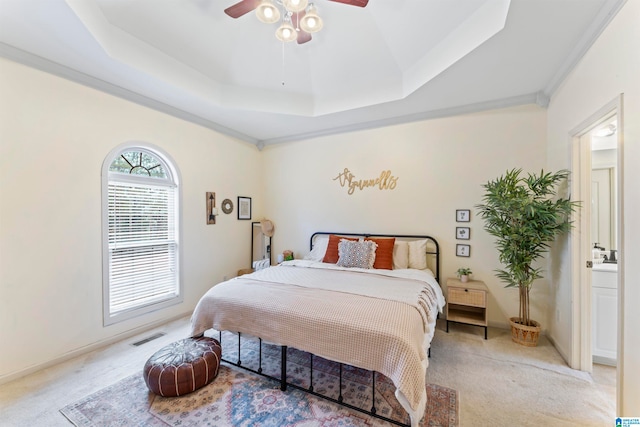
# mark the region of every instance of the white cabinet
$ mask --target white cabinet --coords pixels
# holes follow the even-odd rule
[[[592,274],[592,348],[594,362],[615,365],[617,357],[617,271],[609,269],[605,270],[599,270],[595,265]]]

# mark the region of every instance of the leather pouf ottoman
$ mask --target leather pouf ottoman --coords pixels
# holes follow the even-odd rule
[[[165,346],[150,357],[144,367],[143,376],[148,387],[153,393],[166,397],[173,397],[188,394],[208,384],[217,376],[221,357],[221,347],[218,340],[207,337],[184,339]]]

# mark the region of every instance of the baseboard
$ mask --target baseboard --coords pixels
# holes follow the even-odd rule
[[[552,334],[546,334],[547,339],[548,339],[551,344],[558,352],[561,356],[565,362],[570,368],[570,360],[569,358],[562,349],[557,344],[551,335]]]
[[[614,358],[593,355],[593,363],[611,366],[616,367],[617,365],[617,360]]]
[[[19,371],[5,375],[0,377],[0,385],[4,384],[38,371],[58,364],[98,349],[105,347],[163,325],[165,324],[191,315],[192,310],[169,318],[152,322],[116,335],[107,339],[102,340],[80,348],[71,351],[63,355],[43,363],[37,364]]]
[[[508,322],[503,322],[497,321],[499,322],[493,321],[489,321],[488,323],[488,327],[492,328],[503,329],[505,330],[510,329],[510,326]]]

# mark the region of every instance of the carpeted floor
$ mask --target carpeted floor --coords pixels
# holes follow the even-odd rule
[[[526,348],[511,342],[508,330],[489,328],[489,340],[484,340],[482,328],[451,324],[450,333],[445,333],[444,321],[440,320],[434,340],[426,380],[430,383],[457,390],[460,427],[543,426],[547,427],[594,426],[615,425],[616,397],[616,368],[595,364],[593,374],[572,370],[544,336],[537,348]],[[186,337],[190,329],[188,316],[105,347],[79,356],[7,383],[0,385],[0,426],[70,427],[69,421],[60,413],[60,409],[121,380],[140,373],[145,361],[158,349],[174,341]],[[138,347],[131,344],[162,331],[167,334]]]
[[[292,388],[282,393],[277,382],[232,366],[223,365],[217,378],[209,385],[191,394],[176,398],[162,398],[149,392],[140,374],[135,374],[63,408],[61,412],[76,426],[175,426],[210,426],[225,427],[248,426],[299,426],[312,427],[387,426],[391,424]],[[458,403],[456,390],[430,384],[427,386],[428,404],[421,426],[458,426]],[[371,372],[344,366],[342,393],[345,402],[369,410],[371,406]],[[406,414],[395,398],[393,384],[381,375],[377,375],[375,405],[378,414],[402,422],[407,422]],[[316,357],[314,361],[314,391],[336,399],[339,391],[339,364]],[[288,355],[288,381],[308,388],[309,376],[309,354],[289,348]],[[263,370],[267,375],[279,376],[280,347],[265,345],[263,347]],[[242,365],[257,369],[257,339],[243,339]],[[236,361],[237,355],[232,341],[225,345],[223,340],[223,347],[232,348],[223,356]]]
[[[427,381],[459,390],[460,400],[461,425],[476,427],[512,426],[525,427],[551,426],[558,427],[588,426],[597,427],[615,425],[615,368],[594,364],[594,375],[569,368],[560,355],[545,336],[541,336],[537,347],[525,347],[512,342],[509,330],[490,328],[488,340],[483,340],[481,327],[452,324],[449,333],[437,333],[432,344],[432,355],[426,377]]]

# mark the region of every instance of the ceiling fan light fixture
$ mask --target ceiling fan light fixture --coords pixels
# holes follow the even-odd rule
[[[280,25],[276,31],[276,38],[283,42],[289,42],[293,41],[297,39],[297,33],[295,29],[287,19]]]
[[[261,22],[269,24],[277,22],[280,20],[280,11],[274,5],[271,0],[262,0],[256,9],[256,15]]]
[[[322,19],[318,16],[317,12],[317,8],[311,3],[306,13],[300,21],[300,25],[301,29],[308,33],[312,33],[320,31],[323,27],[323,23]]]
[[[283,4],[286,9],[291,12],[295,13],[303,11],[307,7],[308,3],[308,0],[283,0]]]

